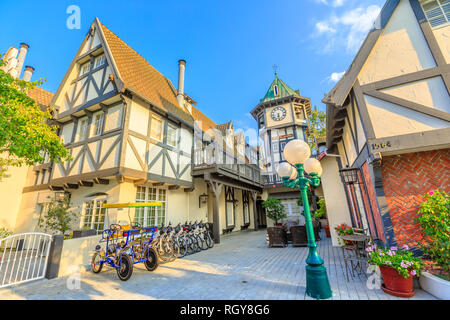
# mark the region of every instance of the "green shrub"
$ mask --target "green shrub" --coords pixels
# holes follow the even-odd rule
[[[315,211],[314,216],[317,219],[325,219],[327,218],[326,209],[325,199],[321,197],[317,203],[318,209]]]
[[[4,227],[0,228],[0,239],[3,239],[13,234],[13,233],[6,228],[7,227]]]
[[[435,190],[424,195],[425,199],[420,205],[419,217],[415,219],[415,223],[419,223],[425,235],[421,248],[425,254],[429,256],[441,269],[441,271],[448,273],[450,266],[450,199],[445,191]]]
[[[266,210],[266,215],[277,224],[279,220],[281,220],[287,217],[284,206],[283,205],[280,200],[274,198],[270,198],[265,201],[264,201],[262,205]]]

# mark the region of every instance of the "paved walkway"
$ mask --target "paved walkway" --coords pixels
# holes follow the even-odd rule
[[[136,265],[131,279],[125,283],[119,280],[115,271],[108,267],[99,274],[84,272],[80,275],[80,289],[71,289],[76,282],[68,278],[59,278],[51,280],[45,280],[13,288],[0,289],[0,299],[169,299],[205,300],[212,299],[252,300],[267,299],[293,299],[297,300],[310,299],[305,293],[305,260],[308,252],[307,248],[268,248],[265,242],[265,231],[253,232],[249,231],[236,233],[222,238],[222,243],[209,250],[192,255],[161,266],[152,273],[147,271],[142,264]],[[370,290],[366,284],[367,276],[363,274],[347,281],[346,280],[340,248],[332,248],[330,239],[319,241],[319,253],[325,261],[333,292],[333,299],[376,299],[397,299],[378,289]],[[416,294],[412,299],[434,299],[434,297],[421,290],[416,290]]]

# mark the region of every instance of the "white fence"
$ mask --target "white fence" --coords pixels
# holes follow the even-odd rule
[[[10,236],[0,240],[0,288],[44,278],[46,273],[50,248],[52,240],[52,236],[44,233],[25,233]]]

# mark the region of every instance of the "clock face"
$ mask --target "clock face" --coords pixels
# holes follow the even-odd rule
[[[275,121],[280,121],[284,119],[285,119],[286,115],[286,109],[285,109],[282,107],[277,107],[273,109],[271,113],[271,118]]]

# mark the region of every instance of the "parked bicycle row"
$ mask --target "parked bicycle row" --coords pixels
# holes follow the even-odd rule
[[[172,226],[170,222],[167,227],[163,226],[159,227],[143,227],[139,224],[135,223],[130,226],[123,226],[115,224],[110,225],[110,228],[103,231],[101,242],[106,243],[105,249],[101,245],[97,245],[91,263],[91,271],[95,273],[101,272],[102,268],[105,263],[116,269],[119,278],[124,281],[128,280],[131,276],[133,271],[133,265],[139,263],[144,263],[145,267],[150,271],[154,271],[160,263],[166,263],[193,253],[212,248],[214,244],[211,231],[208,223],[199,222],[195,221],[194,223],[188,222],[182,225]]]

